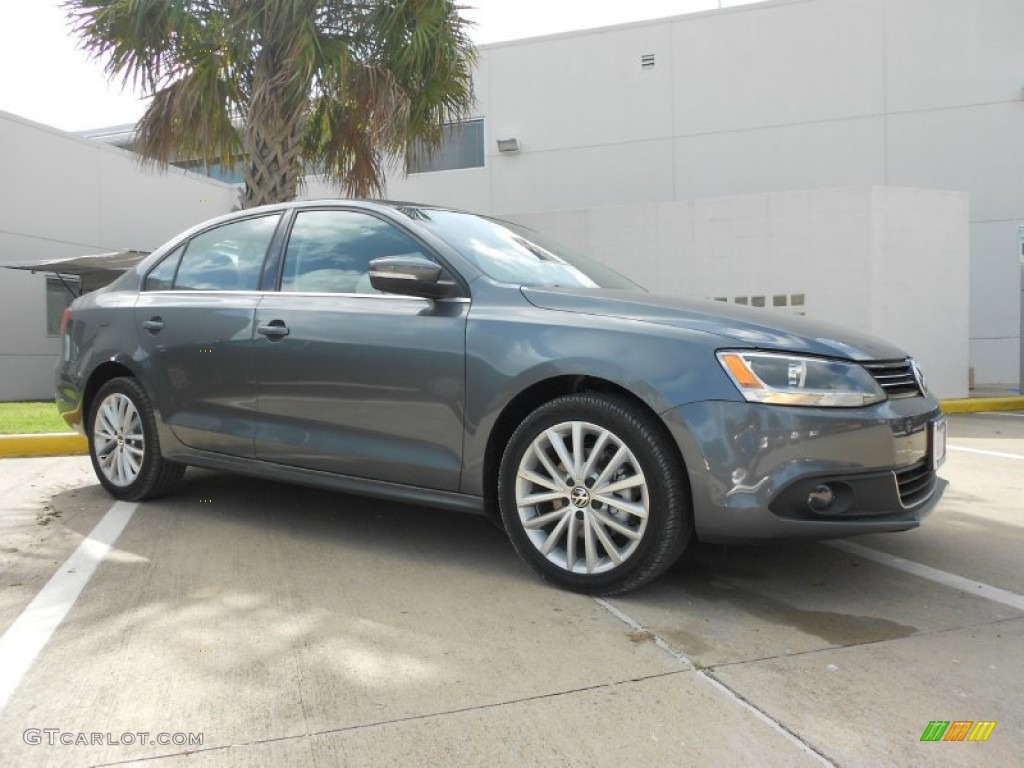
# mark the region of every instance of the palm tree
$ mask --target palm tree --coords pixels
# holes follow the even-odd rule
[[[437,147],[444,124],[465,117],[473,103],[472,70],[476,55],[458,6],[453,0],[65,0],[64,6],[85,50],[105,63],[107,74],[153,97],[137,127],[136,152],[161,166],[182,157],[227,164],[241,153],[245,158],[243,208],[295,198],[307,167],[316,168],[354,197],[384,194],[384,167],[407,160],[413,146]]]

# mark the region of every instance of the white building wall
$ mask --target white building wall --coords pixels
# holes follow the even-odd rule
[[[5,171],[0,191],[0,263],[78,255],[125,249],[153,250],[178,232],[207,219],[228,212],[236,202],[236,188],[174,168],[162,173],[141,169],[137,155],[0,112],[0,167]],[[45,276],[0,268],[0,326],[18,331],[0,335],[0,400],[47,399],[53,396],[53,368],[60,349],[60,337],[46,335]]]
[[[1019,0],[779,0],[717,11],[484,47],[477,82],[479,114],[486,118],[486,168],[391,178],[389,197],[457,206],[501,215],[698,199],[789,190],[858,186],[908,187],[963,191],[970,195],[970,361],[980,382],[1018,382],[1021,345],[1017,224],[1024,224],[1024,79],[1024,3]],[[495,139],[518,137],[523,150],[517,155],[499,155]],[[639,64],[643,54],[655,54],[656,67],[644,71]],[[331,189],[313,183],[308,196],[334,195]]]
[[[970,247],[969,198],[966,194],[891,187],[871,189],[872,235],[871,252],[870,330],[901,345],[917,357],[928,377],[930,386],[941,397],[965,397],[968,393],[967,373],[970,360]]]
[[[926,190],[866,187],[782,192],[693,201],[653,203],[569,211],[529,213],[510,217],[524,224],[547,232],[571,247],[588,253],[660,293],[707,299],[763,298],[766,312],[795,312],[887,338],[917,357],[927,374],[933,390],[941,397],[964,397],[968,390],[968,202],[965,194]],[[775,297],[784,297],[786,306],[774,307]]]

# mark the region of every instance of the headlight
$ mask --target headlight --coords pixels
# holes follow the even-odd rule
[[[858,364],[785,354],[760,352],[726,352],[717,353],[719,361],[746,400],[760,403],[801,406],[850,407],[869,405],[886,400],[886,394],[866,370]]]

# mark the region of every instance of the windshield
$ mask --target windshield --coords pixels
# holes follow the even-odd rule
[[[516,224],[462,212],[402,206],[399,211],[415,220],[446,242],[488,277],[503,282],[535,287],[562,287],[643,290],[641,287],[609,268],[589,258],[570,252],[530,229]]]

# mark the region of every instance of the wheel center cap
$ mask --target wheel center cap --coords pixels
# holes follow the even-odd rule
[[[570,498],[573,505],[577,508],[582,509],[590,505],[591,495],[586,487],[578,486],[571,491]]]

